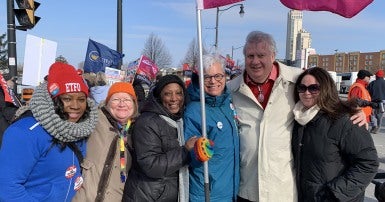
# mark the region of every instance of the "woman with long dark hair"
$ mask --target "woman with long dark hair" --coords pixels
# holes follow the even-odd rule
[[[371,136],[364,126],[360,127],[352,123],[349,117],[357,112],[357,106],[354,100],[347,102],[340,100],[334,81],[327,71],[321,68],[315,67],[306,70],[298,77],[294,94],[296,104],[293,110],[295,118],[292,139],[292,146],[298,193],[298,201],[363,201],[365,189],[371,181],[377,172],[378,164],[377,153]]]

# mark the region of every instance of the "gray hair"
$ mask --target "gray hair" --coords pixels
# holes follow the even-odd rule
[[[222,68],[223,72],[225,72],[225,68],[226,62],[224,58],[219,54],[215,53],[216,54],[207,54],[203,55],[203,70],[206,71],[211,68],[211,66],[215,63],[220,63]]]
[[[263,31],[251,31],[246,38],[246,41],[243,49],[243,53],[246,57],[246,51],[247,45],[254,43],[256,44],[259,43],[264,42],[268,45],[271,52],[276,54],[277,52],[276,43],[272,36],[270,34],[262,32]]]

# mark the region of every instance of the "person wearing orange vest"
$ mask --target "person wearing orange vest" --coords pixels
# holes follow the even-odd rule
[[[368,123],[370,122],[370,117],[372,112],[371,99],[369,92],[366,87],[368,86],[370,79],[370,78],[373,74],[370,72],[366,70],[359,70],[356,81],[350,88],[348,95],[348,100],[354,98],[356,98],[358,102],[358,105],[363,108],[362,109],[366,116]]]

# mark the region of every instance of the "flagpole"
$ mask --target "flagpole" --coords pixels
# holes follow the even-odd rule
[[[198,35],[199,55],[199,76],[200,94],[201,108],[202,120],[201,118],[202,124],[202,135],[205,139],[207,137],[206,130],[206,124],[205,97],[204,86],[203,59],[203,51],[202,38],[201,17],[201,10],[197,8],[197,25]],[[204,184],[205,198],[205,202],[209,202],[210,200],[209,180],[208,173],[208,161],[203,162],[204,168]]]

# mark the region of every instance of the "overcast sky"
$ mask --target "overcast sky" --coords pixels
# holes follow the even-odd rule
[[[117,1],[107,0],[52,0],[46,1],[38,0],[41,4],[35,14],[41,17],[40,22],[31,31],[16,31],[18,63],[23,63],[25,38],[29,34],[44,38],[58,43],[57,56],[62,55],[72,64],[76,66],[84,60],[89,38],[116,50],[116,19]],[[123,51],[125,55],[122,63],[127,63],[139,57],[149,34],[154,33],[162,40],[172,57],[174,66],[179,65],[186,53],[190,42],[197,36],[197,27],[195,5],[195,0],[123,0]],[[320,54],[333,54],[335,49],[344,52],[358,51],[363,52],[374,52],[385,49],[385,0],[376,0],[353,18],[345,18],[333,13],[304,11],[303,28],[312,34],[312,47]],[[248,0],[243,2],[245,9],[245,14],[243,18],[238,15],[239,7],[234,7],[226,11],[220,12],[219,19],[219,31],[218,44],[220,52],[224,55],[231,54],[232,46],[236,48],[243,45],[245,37],[250,31],[259,30],[267,32],[273,35],[277,42],[279,59],[284,58],[285,49],[287,14],[289,10],[277,0]],[[215,24],[216,8],[202,11],[202,36],[205,46],[212,49],[215,41]],[[0,4],[0,35],[7,32],[6,0],[2,0]],[[234,50],[234,59],[243,60],[242,48]]]

